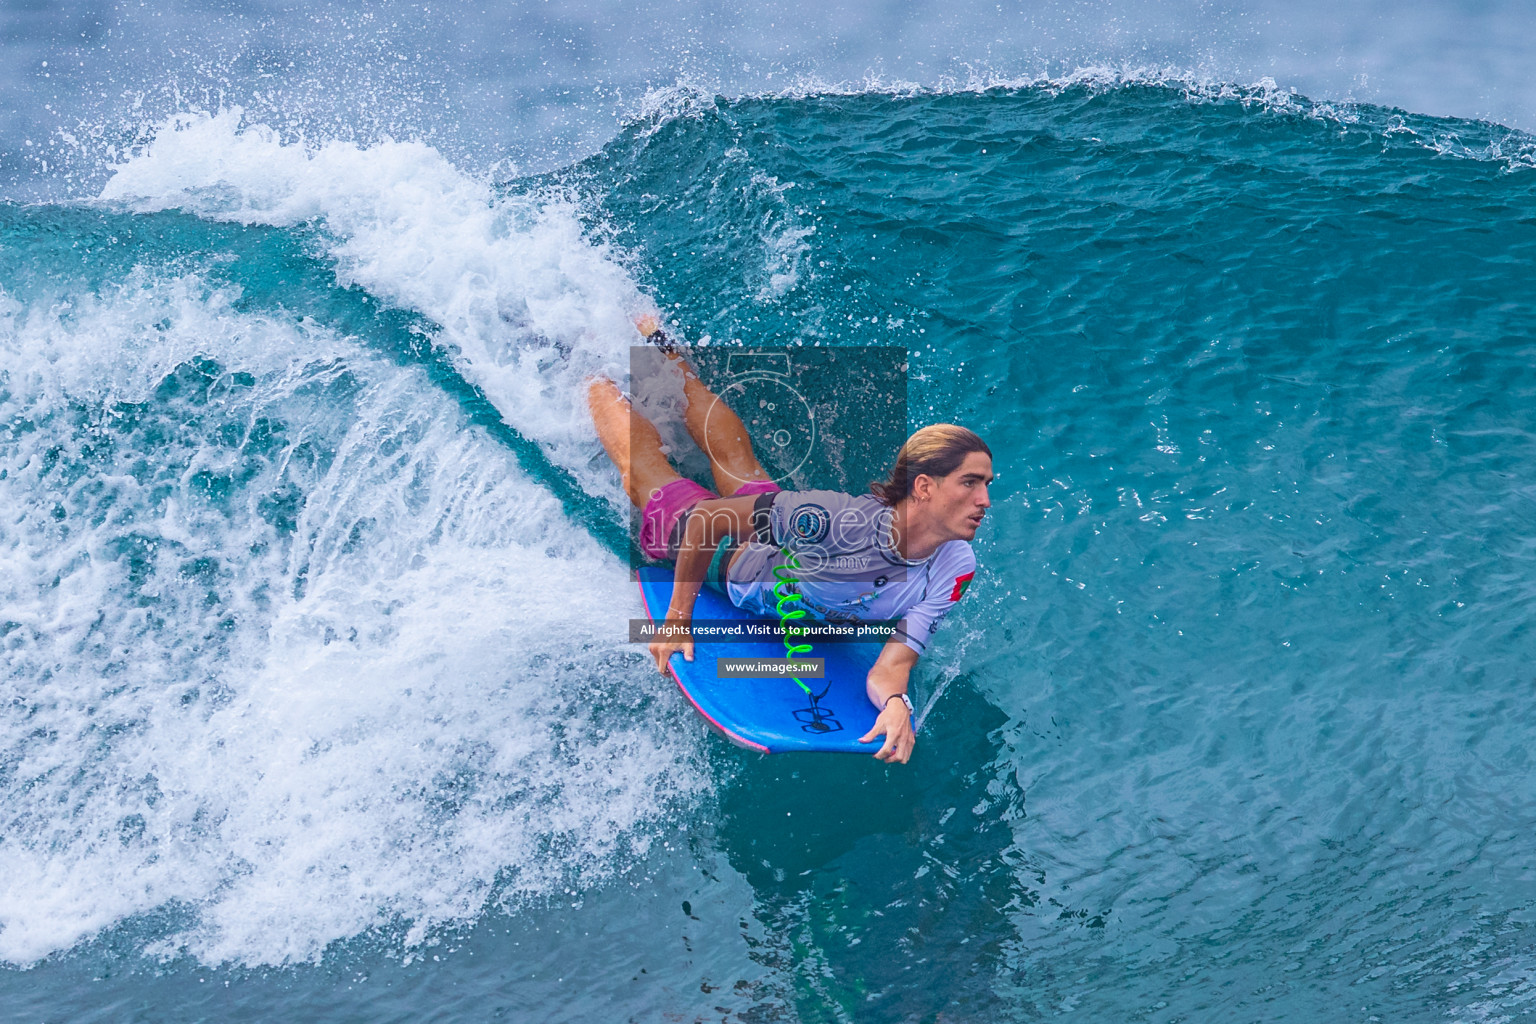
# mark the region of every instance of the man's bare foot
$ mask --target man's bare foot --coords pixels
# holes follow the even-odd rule
[[[643,313],[635,319],[635,325],[640,334],[649,342],[653,344],[670,359],[681,363],[688,372],[696,378],[697,374],[692,365],[684,356],[681,349],[666,333],[661,326],[657,315],[650,313]]]

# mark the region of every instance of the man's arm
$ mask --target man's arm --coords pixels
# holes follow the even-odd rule
[[[666,624],[686,626],[691,620],[693,607],[716,547],[727,535],[741,540],[753,531],[751,518],[756,496],[749,496],[705,500],[695,504],[686,521],[677,557],[672,597],[665,618]],[[694,659],[694,644],[685,632],[650,643],[649,649],[661,673],[666,674],[668,660],[673,652],[681,650],[688,662]]]
[[[883,746],[873,755],[878,759],[889,762],[907,763],[916,741],[912,721],[904,701],[894,698],[907,693],[909,674],[918,659],[917,652],[901,641],[890,640],[884,646],[879,657],[867,676],[866,691],[871,702],[882,709],[870,731],[858,740],[866,744],[882,734],[886,737]]]

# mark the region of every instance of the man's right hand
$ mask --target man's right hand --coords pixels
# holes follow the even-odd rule
[[[669,616],[665,623],[670,630],[663,638],[652,642],[648,646],[649,652],[656,662],[659,672],[663,675],[667,674],[670,657],[674,652],[681,651],[688,662],[694,661],[694,645],[691,635],[686,629],[689,619],[674,619]]]

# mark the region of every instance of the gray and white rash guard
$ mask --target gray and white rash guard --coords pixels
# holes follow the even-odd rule
[[[929,558],[914,562],[900,557],[891,541],[894,510],[870,494],[852,496],[835,490],[763,493],[757,500],[752,517],[754,532],[728,570],[727,592],[734,605],[763,617],[775,617],[775,567],[786,567],[785,548],[795,555],[800,568],[783,571],[799,581],[788,589],[803,596],[796,606],[805,608],[811,617],[833,622],[903,620],[899,639],[919,654],[974,576],[976,561],[970,544],[962,540],[945,541]]]

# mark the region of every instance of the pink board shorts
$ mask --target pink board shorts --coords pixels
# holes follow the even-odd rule
[[[716,499],[718,495],[692,480],[682,478],[671,482],[658,489],[648,500],[643,511],[640,535],[640,548],[648,557],[659,560],[668,560],[671,556],[668,542],[674,527],[685,511],[701,500]],[[777,492],[783,489],[770,480],[757,480],[743,483],[732,496],[737,497]]]

